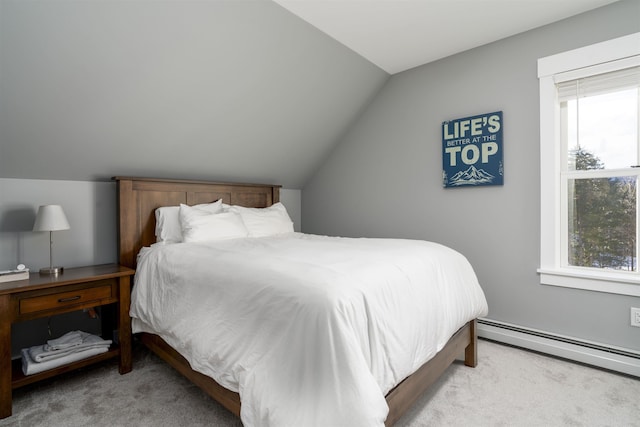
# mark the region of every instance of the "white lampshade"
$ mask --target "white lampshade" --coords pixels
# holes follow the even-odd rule
[[[39,207],[33,229],[33,231],[49,231],[49,261],[50,259],[49,267],[40,269],[40,274],[57,275],[63,273],[63,267],[53,267],[53,247],[52,232],[54,231],[70,229],[70,226],[62,208],[60,205],[44,205]]]
[[[33,227],[33,231],[54,231],[71,229],[61,205],[44,205],[39,207],[35,222]]]

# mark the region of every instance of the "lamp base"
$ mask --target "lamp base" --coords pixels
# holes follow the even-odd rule
[[[41,268],[38,272],[42,275],[52,275],[56,276],[63,273],[63,267],[47,267],[45,268]]]

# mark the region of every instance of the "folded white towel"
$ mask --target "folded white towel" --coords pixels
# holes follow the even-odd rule
[[[71,331],[56,339],[47,340],[48,350],[59,350],[64,349],[78,345],[82,343],[87,333],[80,331]]]
[[[30,347],[28,350],[30,357],[36,362],[43,362],[64,357],[70,354],[83,351],[94,348],[104,347],[108,349],[112,342],[111,340],[103,340],[101,337],[83,332],[81,332],[82,337],[82,342],[72,347],[60,350],[47,350],[48,345],[42,345]]]
[[[93,348],[83,351],[75,352],[59,358],[43,362],[35,362],[31,357],[27,348],[21,350],[22,358],[22,370],[25,375],[30,375],[34,374],[80,360],[96,355],[104,353],[108,351],[108,347],[104,347]]]

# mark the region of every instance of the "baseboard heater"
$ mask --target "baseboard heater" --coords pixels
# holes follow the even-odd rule
[[[478,319],[478,329],[479,337],[559,357],[578,362],[635,376],[640,378],[640,352],[631,350],[573,338],[487,319]]]

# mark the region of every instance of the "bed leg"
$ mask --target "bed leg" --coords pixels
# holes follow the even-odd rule
[[[470,342],[465,349],[465,365],[471,367],[476,367],[478,362],[477,357],[477,320],[475,319],[469,322]]]

